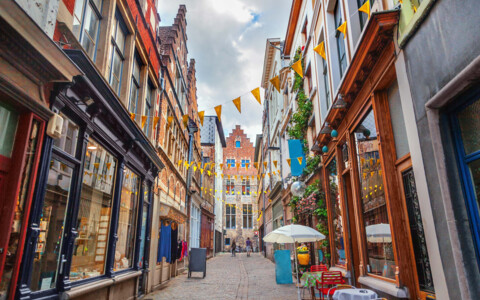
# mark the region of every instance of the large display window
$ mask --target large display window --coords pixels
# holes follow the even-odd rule
[[[80,199],[79,210],[75,226],[78,232],[74,247],[71,267],[70,272],[70,280],[73,281],[103,275],[105,271],[105,261],[107,252],[113,194],[117,161],[112,154],[107,151],[95,141],[89,141],[84,162],[82,189],[80,195]]]
[[[395,263],[390,225],[388,214],[382,174],[382,169],[379,151],[379,143],[373,110],[370,110],[359,126],[355,129],[354,133],[355,147],[357,156],[359,177],[362,214],[366,236],[365,237],[365,242],[367,246],[367,272],[379,276],[395,279]]]
[[[127,167],[124,172],[124,177],[121,194],[120,205],[119,219],[117,235],[118,235],[118,240],[115,253],[115,261],[114,270],[116,271],[131,268],[132,266],[134,256],[136,231],[136,223],[137,209],[140,196],[139,194],[140,182],[139,176],[129,169]]]
[[[334,159],[329,163],[327,167],[329,187],[329,194],[330,208],[332,212],[332,223],[333,235],[335,254],[333,257],[335,265],[345,266],[346,259],[344,238],[342,209],[339,190],[339,181],[337,173],[337,163],[336,158],[332,158]]]

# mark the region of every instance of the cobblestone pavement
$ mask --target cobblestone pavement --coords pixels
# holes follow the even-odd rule
[[[192,273],[192,277],[188,279],[186,273],[172,279],[167,286],[163,289],[147,295],[144,300],[173,299],[263,299],[267,300],[274,299],[296,299],[296,289],[294,284],[282,285],[277,285],[275,281],[275,267],[273,263],[258,253],[254,253],[248,258],[245,253],[239,254],[235,257],[231,257],[230,253],[220,253],[215,257],[207,261],[207,270],[206,277],[202,279],[202,273]]]

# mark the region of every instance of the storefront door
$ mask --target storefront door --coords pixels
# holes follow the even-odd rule
[[[41,132],[43,132],[43,123],[31,113],[19,113],[5,104],[0,104],[0,207],[2,214],[0,221],[0,242],[0,299],[13,298],[20,262],[24,247],[26,230],[24,229],[29,215],[33,189],[35,182],[41,144]]]

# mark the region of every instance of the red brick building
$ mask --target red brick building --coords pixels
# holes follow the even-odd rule
[[[235,127],[226,139],[226,146],[223,151],[223,157],[224,183],[223,187],[225,204],[223,209],[224,215],[224,227],[226,231],[224,238],[224,249],[228,251],[234,239],[238,248],[245,249],[245,242],[248,236],[252,240],[254,248],[256,247],[258,242],[254,237],[254,230],[258,229],[257,222],[257,206],[254,195],[256,194],[257,180],[257,169],[254,162],[254,156],[255,148],[253,144],[241,128],[238,124]]]

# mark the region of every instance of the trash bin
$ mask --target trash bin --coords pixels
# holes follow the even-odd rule
[[[188,278],[190,278],[192,272],[203,272],[203,279],[206,275],[206,259],[207,257],[206,248],[191,248],[189,255]]]

